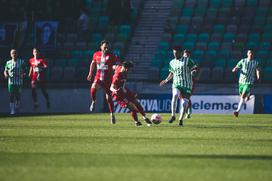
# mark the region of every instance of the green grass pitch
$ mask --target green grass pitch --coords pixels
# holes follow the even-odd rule
[[[17,117],[0,117],[0,181],[36,181],[48,180],[52,181],[69,180],[107,181],[111,180],[122,181],[138,181],[149,180],[153,181],[168,180],[175,181],[186,180],[219,181],[230,180],[249,181],[258,180],[262,181],[271,180],[272,176],[272,115],[242,115],[237,119],[229,115],[195,115],[190,119],[184,122],[184,127],[177,127],[177,121],[172,124],[166,123],[171,114],[162,114],[164,120],[161,124],[147,127],[144,123],[142,127],[136,128],[129,114],[116,114],[117,124],[112,126],[109,122],[109,114],[76,114],[72,115],[27,116]]]

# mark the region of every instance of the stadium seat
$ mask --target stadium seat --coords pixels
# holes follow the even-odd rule
[[[217,42],[210,42],[208,45],[208,49],[211,50],[218,50],[220,46],[221,45]]]
[[[258,0],[246,0],[246,6],[249,6],[256,7],[258,3]]]
[[[200,50],[205,50],[203,51],[207,50],[207,43],[205,42],[197,42],[195,48],[195,49]]]
[[[68,82],[74,81],[75,79],[75,67],[65,67],[63,71],[63,81]]]
[[[224,68],[222,67],[216,67],[214,68],[213,69],[211,74],[211,78],[212,82],[217,83],[222,83],[223,79],[224,72]]]
[[[55,66],[58,67],[64,67],[68,64],[67,63],[66,59],[56,59],[55,62]]]
[[[235,40],[235,34],[231,33],[225,33],[223,36],[223,41],[226,42],[234,42]]]
[[[192,17],[193,13],[193,8],[184,8],[182,11],[182,16],[187,17]]]
[[[225,31],[225,26],[222,24],[219,24],[215,25],[213,29],[214,33],[224,33]]]
[[[186,25],[177,25],[176,29],[176,33],[181,34],[186,34],[188,30],[188,26]]]
[[[206,13],[206,17],[217,17],[217,15],[218,9],[216,8],[208,8]]]
[[[229,8],[231,8],[233,5],[233,1],[231,0],[222,0],[222,7]]]
[[[185,41],[188,42],[196,42],[197,38],[197,34],[189,33],[191,34],[187,34],[185,38]]]
[[[166,66],[162,68],[160,72],[160,79],[162,80],[166,78],[168,76],[169,72],[169,68]]]
[[[198,42],[204,42],[208,43],[209,39],[210,38],[208,33],[200,33],[198,36]]]
[[[217,57],[214,62],[214,67],[218,67],[225,68],[226,64],[226,62],[225,58],[221,58]]]
[[[62,81],[63,77],[63,68],[61,67],[52,67],[51,71],[51,75],[50,80],[52,82],[58,82]]]
[[[209,7],[214,8],[219,8],[221,5],[221,0],[211,0],[209,1],[210,3]]]
[[[224,72],[224,79],[223,79],[225,83],[236,83],[238,79],[237,76],[237,74],[233,73],[232,72],[233,67],[228,67],[230,68],[226,68]]]
[[[205,83],[209,82],[210,78],[210,68],[206,67],[202,67],[201,69],[200,67],[199,77],[198,78],[199,82]]]
[[[272,67],[267,67],[266,69],[265,67],[263,74],[264,74],[263,79],[264,82],[267,83],[272,83]]]

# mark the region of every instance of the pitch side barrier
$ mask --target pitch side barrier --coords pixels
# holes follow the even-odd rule
[[[236,95],[195,95],[191,97],[192,103],[192,108],[194,113],[199,114],[232,114],[237,108],[240,97]],[[171,112],[171,94],[139,94],[139,100],[145,111],[149,112],[168,113]],[[253,114],[254,112],[255,96],[251,96],[250,100],[242,107],[241,114]],[[119,105],[115,104],[115,112],[120,113],[129,111],[126,109],[122,109]],[[180,103],[178,103],[177,112],[179,111],[179,107]]]

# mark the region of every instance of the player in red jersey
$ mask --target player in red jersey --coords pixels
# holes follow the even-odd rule
[[[93,54],[93,58],[91,63],[90,66],[89,73],[87,77],[87,81],[91,81],[94,68],[96,66],[97,71],[93,82],[91,88],[90,92],[92,100],[91,107],[90,105],[90,109],[91,113],[94,110],[96,102],[96,93],[97,89],[101,88],[105,91],[106,95],[106,98],[111,116],[111,124],[115,124],[114,107],[111,95],[110,87],[112,79],[113,73],[113,71],[112,66],[119,63],[119,59],[113,54],[109,52],[109,42],[105,40],[101,40],[100,47],[101,51],[98,51]]]
[[[30,68],[29,72],[29,76],[31,79],[32,97],[34,104],[34,108],[38,108],[39,106],[38,102],[37,101],[37,94],[36,90],[38,84],[39,85],[46,100],[46,104],[48,109],[50,106],[49,96],[46,89],[45,79],[45,75],[44,71],[47,67],[46,61],[39,56],[39,50],[36,48],[34,48],[33,51],[33,55],[34,57],[29,60]]]
[[[110,90],[112,91],[112,95],[114,99],[121,107],[130,109],[131,111],[131,115],[135,123],[135,126],[140,126],[142,125],[140,121],[138,119],[137,112],[138,112],[142,115],[144,120],[148,126],[152,126],[152,122],[147,118],[143,108],[136,98],[137,98],[137,94],[132,92],[124,86],[127,78],[127,73],[129,69],[133,67],[133,63],[129,61],[125,61],[122,65],[117,65],[112,68],[116,70],[115,71]]]

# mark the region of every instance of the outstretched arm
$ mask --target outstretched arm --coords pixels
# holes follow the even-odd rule
[[[160,86],[162,86],[166,84],[168,81],[169,83],[169,79],[170,81],[173,77],[173,73],[171,72],[170,72],[165,80],[163,80],[160,82]]]
[[[90,65],[89,72],[88,77],[87,75],[87,80],[90,81],[91,81],[92,77],[93,69],[94,71],[95,64],[94,60],[93,60]]]
[[[258,69],[256,69],[256,74],[257,80],[260,80],[260,70]]]

